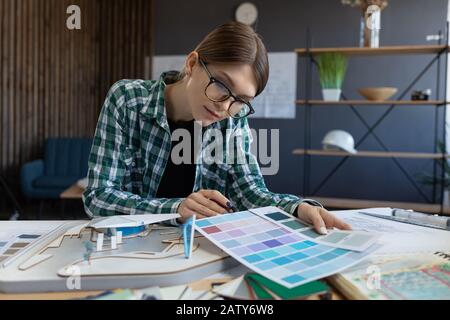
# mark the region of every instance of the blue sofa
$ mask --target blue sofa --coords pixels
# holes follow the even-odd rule
[[[92,139],[86,138],[50,138],[45,141],[44,159],[36,160],[25,164],[21,169],[21,176],[20,176],[22,192],[29,199],[58,199],[61,193],[77,181],[87,175],[88,159],[92,143]]]

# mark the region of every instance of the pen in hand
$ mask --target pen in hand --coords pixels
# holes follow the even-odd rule
[[[228,209],[232,211],[230,212],[237,212],[237,210],[235,206],[229,201],[228,200],[227,205]]]
[[[230,202],[232,201],[227,201],[225,207],[223,204],[216,201],[212,199],[209,200],[212,200],[227,211],[227,213],[230,213],[237,212],[237,210],[235,206]]]
[[[226,203],[226,206],[223,205],[223,203],[221,203],[213,199],[209,199],[212,200],[227,211],[225,212],[228,213],[238,212],[237,208],[233,205],[233,204],[229,199]]]

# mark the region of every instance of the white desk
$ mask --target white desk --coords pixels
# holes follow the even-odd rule
[[[18,268],[18,265],[35,253],[40,250],[38,245],[35,250],[31,250],[30,253],[25,254],[12,263],[5,269],[0,269],[0,283],[6,280],[11,281],[18,280],[23,276],[22,280],[37,281],[42,278],[46,286],[52,290],[37,289],[35,284],[31,286],[29,292],[27,289],[27,282],[19,281],[17,283],[18,288],[12,293],[0,293],[0,300],[9,299],[49,299],[53,300],[81,298],[92,295],[99,294],[107,288],[102,288],[98,290],[84,290],[58,291],[57,289],[60,283],[66,280],[56,275],[56,270],[69,260],[61,261],[56,257],[43,262],[31,272],[27,272],[20,274],[19,270],[12,273],[6,274],[8,268]],[[248,271],[244,266],[240,265],[236,267],[236,262],[223,265],[218,265],[214,268],[206,269],[199,269],[199,273],[192,277],[193,281],[188,281],[189,287],[193,290],[210,290],[212,283],[225,282],[244,274]],[[0,221],[0,234],[13,231],[46,231],[67,225],[79,224],[82,221]],[[133,283],[135,288],[150,287],[142,281],[137,283]],[[337,292],[333,290],[333,298],[342,300],[342,296]],[[117,286],[117,288],[129,288],[125,282],[123,286]],[[313,296],[309,299],[318,299],[318,296]],[[10,274],[14,275],[15,279],[11,279]],[[160,285],[153,282],[153,285]],[[68,252],[67,256],[72,256]],[[219,269],[224,270],[217,272]]]

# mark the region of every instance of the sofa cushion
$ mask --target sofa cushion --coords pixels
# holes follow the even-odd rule
[[[47,176],[77,176],[79,180],[87,175],[88,165],[88,160],[92,143],[92,139],[86,138],[49,138],[46,142],[44,160],[45,164],[44,173]]]

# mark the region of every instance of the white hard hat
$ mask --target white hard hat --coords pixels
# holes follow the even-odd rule
[[[332,130],[326,134],[322,142],[324,149],[330,149],[334,150],[338,149],[354,154],[358,152],[354,147],[355,144],[352,135],[345,131],[341,130]]]

